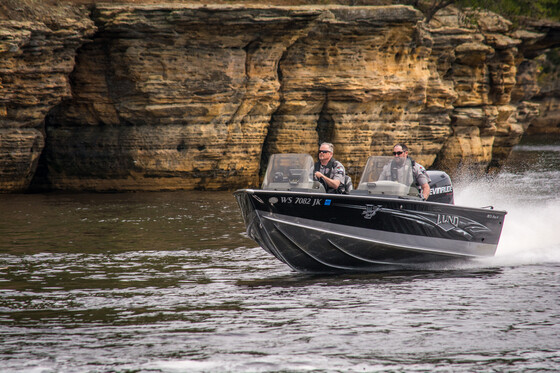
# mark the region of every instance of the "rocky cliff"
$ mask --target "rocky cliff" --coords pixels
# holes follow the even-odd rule
[[[87,38],[93,36],[94,27],[93,22],[84,8],[59,8],[55,10],[38,7],[22,14],[25,7],[25,1],[18,2],[10,0],[4,0],[0,6],[0,191],[6,192],[26,190],[34,176],[39,158],[45,146],[44,121],[46,114],[63,100],[72,96],[68,77],[75,67],[75,56],[77,50]]]
[[[514,33],[508,21],[493,14],[465,13],[445,8],[426,25],[420,12],[410,7],[282,6],[188,5],[178,3],[163,5],[95,5],[88,10],[79,6],[50,24],[42,20],[0,20],[0,191],[24,191],[31,185],[66,190],[97,190],[231,189],[256,184],[269,155],[278,152],[306,152],[314,154],[320,141],[334,142],[336,156],[355,178],[369,154],[387,154],[395,142],[406,141],[418,162],[456,172],[466,167],[478,173],[500,166],[538,112],[538,104],[531,102],[536,78],[530,72],[532,59],[523,54],[543,40],[550,40],[555,27]]]

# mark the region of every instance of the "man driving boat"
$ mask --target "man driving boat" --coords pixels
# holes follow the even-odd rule
[[[344,166],[338,161],[333,158],[334,145],[330,143],[325,142],[320,145],[318,156],[319,161],[315,163],[314,170],[314,177],[323,184],[327,193],[345,193],[344,187],[345,171]]]
[[[384,167],[379,179],[380,180],[388,180],[397,181],[403,172],[408,158],[410,161],[414,181],[419,190],[421,197],[425,200],[430,196],[430,188],[429,184],[431,180],[426,172],[425,168],[408,156],[408,148],[404,143],[399,143],[393,146],[393,154],[394,158],[392,162]]]

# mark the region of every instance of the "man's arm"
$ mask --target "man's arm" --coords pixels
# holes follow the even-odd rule
[[[430,187],[428,183],[426,183],[421,186],[422,190],[422,194],[424,198],[425,200],[426,198],[426,201],[430,194]]]
[[[415,167],[415,171],[413,168],[413,173],[415,173],[416,181],[416,182],[418,186],[419,184],[422,191],[422,196],[426,201],[430,194],[430,189],[429,182],[431,182],[430,178],[429,177],[426,172],[425,168],[421,165],[417,163],[416,163]]]
[[[340,180],[332,179],[328,177],[321,173],[322,172],[317,171],[316,173],[315,171],[315,176],[319,181],[322,177],[323,179],[330,188],[337,189],[340,185],[341,181]]]

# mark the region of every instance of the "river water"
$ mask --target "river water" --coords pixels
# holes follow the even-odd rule
[[[558,372],[560,366],[560,140],[540,141],[526,141],[516,148],[507,167],[496,178],[470,180],[467,176],[456,183],[456,204],[480,207],[490,205],[509,211],[496,257],[452,267],[427,268],[423,271],[331,276],[298,275],[246,238],[238,207],[231,193],[191,192],[104,194],[68,194],[0,195],[0,372],[418,372],[458,372],[489,371]]]

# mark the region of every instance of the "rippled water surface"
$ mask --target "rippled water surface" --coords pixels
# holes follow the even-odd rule
[[[296,274],[245,237],[239,210],[231,193],[174,192],[166,193],[0,195],[0,372],[383,372],[560,371],[560,209],[560,143],[526,143],[517,147],[507,168],[494,179],[456,182],[456,204],[475,206],[491,205],[509,211],[496,257],[455,267],[432,268],[416,272],[395,272],[361,275],[316,276]]]

